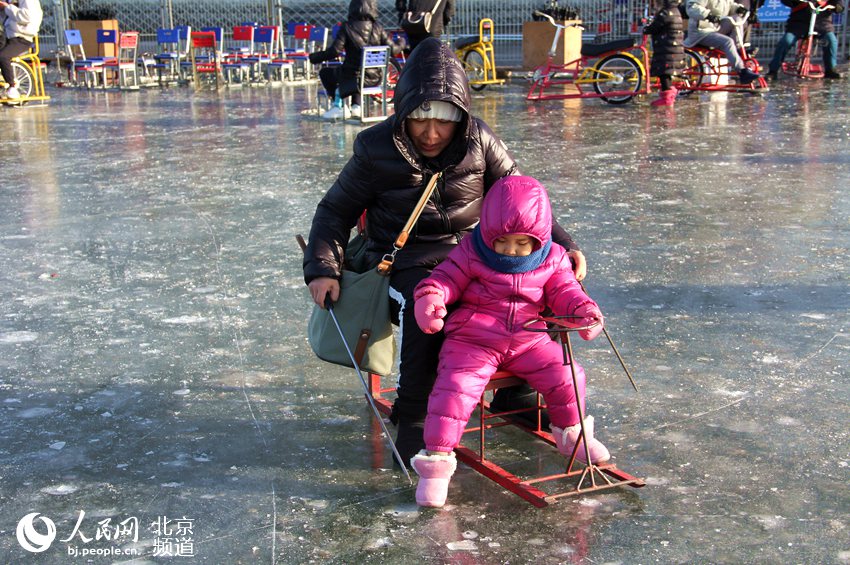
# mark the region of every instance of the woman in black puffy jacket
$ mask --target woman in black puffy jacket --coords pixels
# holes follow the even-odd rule
[[[377,20],[378,16],[377,0],[351,0],[348,11],[348,20],[343,23],[329,48],[309,54],[309,60],[313,65],[338,58],[344,51],[345,57],[342,65],[325,67],[319,71],[319,77],[330,100],[340,100],[352,96],[352,113],[357,118],[361,100],[359,89],[359,77],[362,60],[363,47],[387,45],[391,47],[392,55],[398,55],[405,45],[396,43]],[[368,69],[366,76],[366,86],[376,86],[381,80],[380,72],[375,69]],[[324,117],[331,119],[342,117],[341,103],[332,107]]]
[[[352,229],[365,209],[367,216],[368,253],[374,265],[391,249],[432,174],[443,173],[436,189],[402,251],[396,257],[390,281],[390,302],[400,315],[402,341],[400,349],[401,363],[393,420],[398,426],[397,447],[405,462],[424,447],[422,436],[428,396],[434,383],[442,333],[427,335],[418,328],[413,313],[413,289],[478,223],[483,194],[502,176],[518,173],[517,166],[504,144],[483,121],[469,114],[470,96],[466,72],[449,47],[430,37],[419,45],[403,68],[395,91],[394,116],[359,133],[354,142],[354,153],[320,203],[314,216],[304,260],[304,274],[314,302],[322,307],[326,294],[334,301],[338,300],[341,262]],[[578,279],[584,278],[584,257],[562,227],[553,225],[553,239],[571,251]]]

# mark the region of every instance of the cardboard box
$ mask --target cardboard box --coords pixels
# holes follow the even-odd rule
[[[524,70],[532,70],[545,63],[556,31],[549,21],[532,21],[523,23],[523,36],[522,45]],[[553,62],[562,65],[579,58],[581,54],[581,46],[582,40],[581,29],[576,27],[567,27],[562,32]],[[556,22],[560,24],[581,24],[580,20]]]
[[[117,57],[117,44],[97,44],[97,30],[106,29],[110,29],[119,30],[118,21],[113,19],[97,21],[93,20],[71,20],[70,25],[71,29],[76,29],[80,31],[86,56],[95,57]]]

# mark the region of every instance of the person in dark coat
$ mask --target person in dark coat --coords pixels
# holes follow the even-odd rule
[[[652,36],[652,42],[653,52],[650,69],[650,75],[659,77],[660,81],[661,91],[658,99],[652,102],[652,106],[672,106],[675,102],[678,91],[672,84],[673,76],[680,73],[684,62],[684,25],[679,9],[679,0],[655,0],[654,5],[658,11],[650,24],[644,28],[644,33]]]
[[[440,37],[454,16],[455,12],[455,0],[396,0],[396,10],[399,16],[399,25],[404,29],[407,36],[408,44],[411,50],[428,37]],[[404,15],[408,12],[416,13],[423,12],[430,12],[436,8],[431,19],[431,27],[428,33],[416,33],[403,25]]]
[[[366,210],[367,253],[373,265],[393,249],[393,245],[432,175],[442,173],[433,196],[425,207],[403,250],[396,257],[390,280],[390,303],[398,314],[401,328],[400,373],[391,420],[398,426],[397,448],[405,463],[424,447],[423,430],[428,398],[434,383],[443,334],[424,334],[418,326],[414,314],[414,289],[478,223],[484,194],[502,176],[518,174],[517,165],[505,146],[483,121],[470,114],[470,91],[465,70],[450,48],[435,38],[427,38],[415,49],[403,69],[396,87],[394,101],[395,113],[386,120],[359,133],[354,142],[354,153],[316,208],[304,260],[304,278],[315,304],[323,306],[326,294],[335,302],[340,294],[341,261],[352,230],[361,214]],[[569,250],[579,280],[585,277],[585,259],[563,227],[553,223],[552,239]],[[535,394],[504,388],[509,397],[536,403]]]
[[[329,98],[336,102],[322,117],[326,119],[336,119],[345,117],[341,101],[347,97],[352,96],[351,115],[359,118],[361,99],[359,91],[359,79],[363,47],[389,45],[393,56],[400,54],[404,45],[393,41],[391,37],[377,20],[378,16],[377,0],[351,0],[348,10],[348,19],[342,25],[330,46],[326,50],[310,53],[309,61],[314,64],[336,59],[344,52],[345,56],[342,65],[322,68],[319,72],[319,78]],[[380,72],[375,69],[368,69],[366,77],[366,86],[376,86],[381,80]]]
[[[773,80],[778,79],[778,72],[787,53],[798,40],[807,37],[812,13],[808,3],[804,1],[792,0],[781,0],[784,5],[791,7],[791,11],[786,22],[785,32],[776,45],[773,57],[769,65],[768,77]],[[843,76],[836,70],[838,45],[832,21],[833,14],[843,12],[845,8],[844,2],[840,0],[822,0],[815,3],[825,10],[816,15],[814,30],[822,40],[824,71],[825,79],[839,79]]]

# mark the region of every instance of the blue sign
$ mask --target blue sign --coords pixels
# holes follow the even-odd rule
[[[758,11],[758,15],[759,21],[766,23],[771,22],[783,22],[787,20],[791,10],[790,7],[786,6],[779,0],[767,0],[763,6]]]

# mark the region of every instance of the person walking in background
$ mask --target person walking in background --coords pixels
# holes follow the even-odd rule
[[[784,34],[777,43],[774,51],[774,55],[769,65],[767,76],[770,80],[778,80],[778,72],[788,52],[798,40],[808,35],[811,15],[811,10],[807,1],[796,0],[781,0],[784,5],[791,7],[791,11],[787,20]],[[843,0],[821,0],[815,3],[825,10],[816,15],[814,31],[822,38],[824,77],[828,79],[839,79],[843,76],[836,70],[838,45],[832,21],[833,14],[843,12],[845,7]]]
[[[454,16],[455,12],[455,0],[396,0],[396,10],[399,16],[399,24],[406,33],[410,50],[414,49],[420,42],[429,37],[439,38]]]
[[[3,13],[6,43],[0,50],[0,70],[4,80],[8,86],[1,97],[6,99],[15,100],[21,97],[12,65],[12,59],[25,53],[31,49],[39,31],[43,16],[42,10],[39,0],[18,0],[14,2],[8,2],[0,0],[0,9]]]
[[[650,69],[650,75],[659,77],[661,90],[659,98],[651,103],[652,106],[672,106],[675,102],[678,91],[672,84],[673,76],[682,70],[684,62],[684,25],[679,9],[679,0],[656,0],[652,3],[657,12],[651,23],[643,29],[645,35],[652,35],[652,42],[653,52]]]
[[[424,430],[425,448],[413,457],[411,465],[421,477],[415,494],[418,505],[440,507],[445,503],[449,481],[456,468],[455,450],[490,378],[501,369],[525,380],[543,395],[550,416],[550,426],[558,451],[569,459],[580,440],[581,417],[585,401],[585,372],[575,361],[577,391],[574,386],[570,366],[565,363],[561,345],[546,333],[526,331],[526,324],[535,321],[546,308],[558,315],[575,315],[574,327],[586,327],[578,333],[585,339],[593,339],[602,331],[603,317],[596,303],[586,294],[576,279],[566,249],[552,241],[552,212],[547,190],[533,177],[510,176],[497,180],[483,199],[480,223],[414,291],[416,322],[424,333],[433,334],[444,329],[446,337],[439,355],[438,375],[429,398]],[[611,457],[604,445],[594,437],[593,416],[586,416],[583,423],[592,463],[603,463]],[[586,451],[580,445],[575,457],[586,463]],[[538,320],[533,327],[545,327],[545,322]],[[457,305],[450,315],[447,306]]]
[[[699,45],[713,49],[717,49],[723,52],[731,68],[738,72],[739,84],[749,84],[760,77],[759,74],[747,68],[738,50],[738,46],[733,37],[737,32],[737,25],[742,15],[747,13],[746,7],[731,0],[687,0],[687,12],[689,19],[687,36],[684,43],[686,47],[693,47]]]
[[[362,63],[363,47],[387,45],[391,48],[391,57],[400,54],[404,45],[395,43],[378,20],[377,0],[350,0],[347,21],[343,23],[332,43],[327,49],[309,54],[310,63],[315,64],[335,59],[345,52],[342,65],[325,67],[319,71],[319,78],[328,95],[329,100],[333,101],[331,108],[322,115],[326,119],[337,119],[346,117],[342,101],[351,95],[352,100],[350,110],[352,117],[360,117],[361,96],[359,90],[359,76]],[[366,77],[366,86],[373,86],[379,83],[381,79],[380,72],[375,69],[368,69]]]

